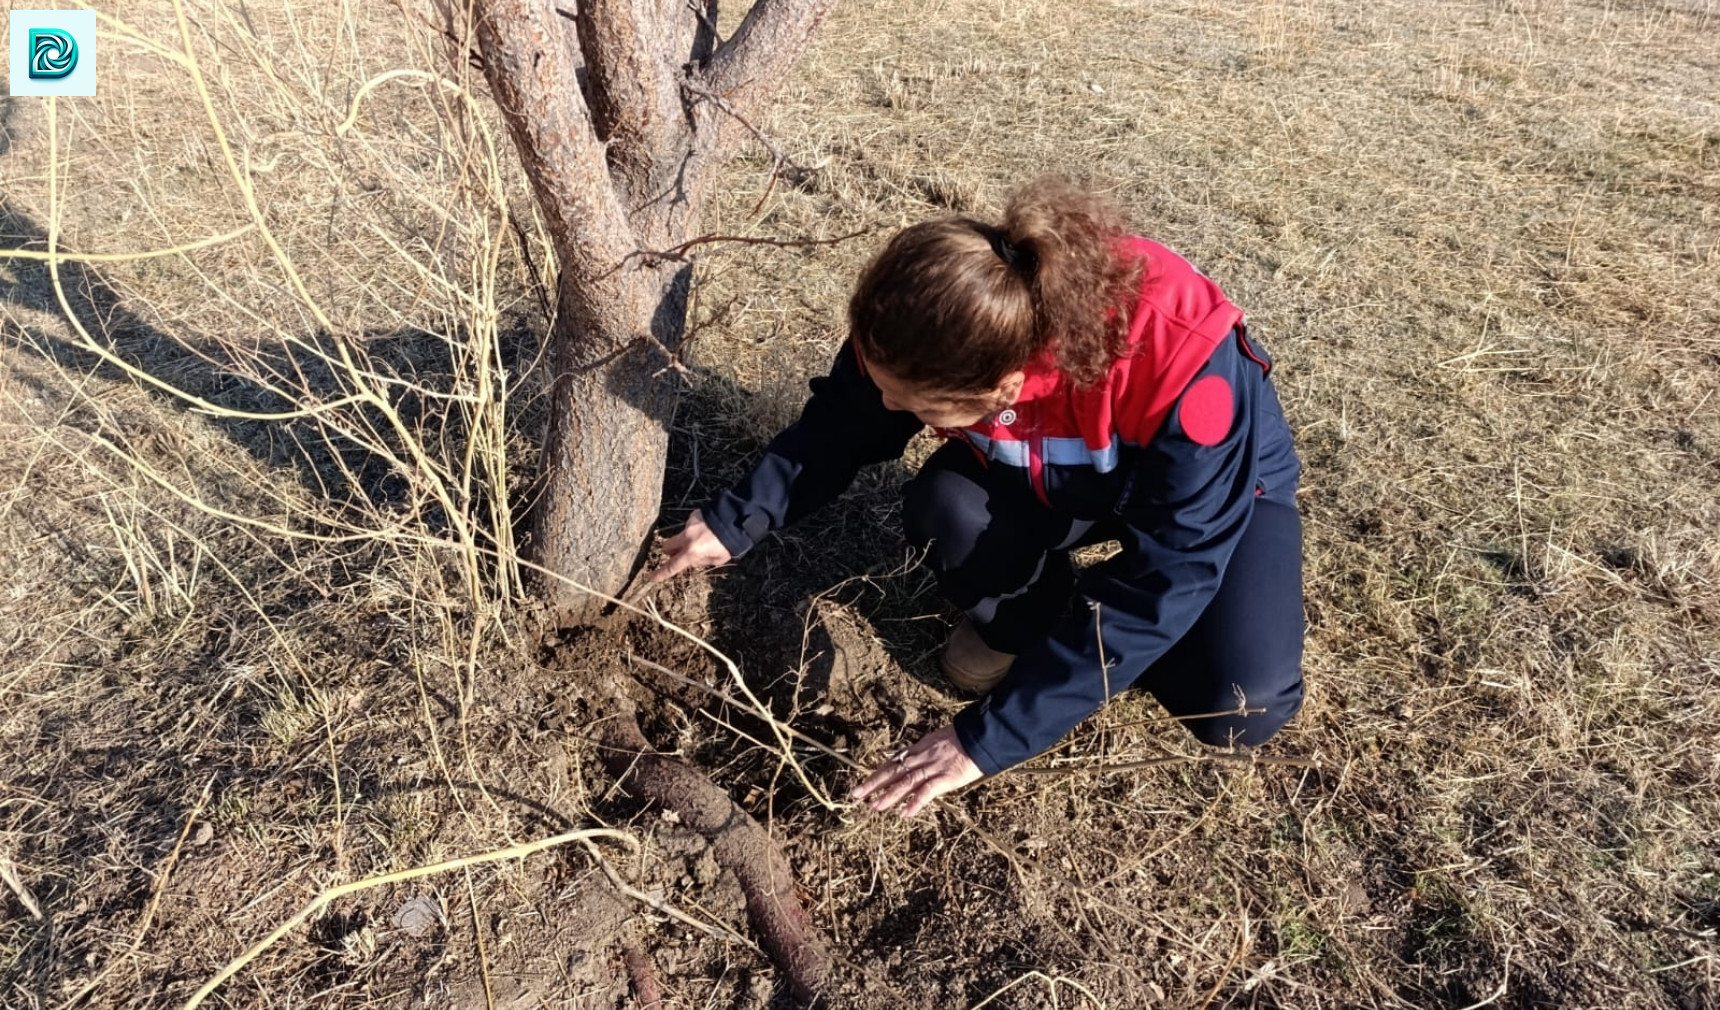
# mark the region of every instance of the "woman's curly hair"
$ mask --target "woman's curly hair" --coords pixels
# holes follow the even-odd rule
[[[1050,347],[1060,370],[1079,388],[1101,382],[1115,360],[1126,354],[1130,315],[1139,294],[1142,262],[1120,248],[1129,228],[1123,212],[1112,203],[1064,179],[1046,177],[1014,191],[999,225],[962,216],[917,224],[898,232],[862,274],[849,305],[850,331],[863,356],[908,383],[954,395],[986,392]]]

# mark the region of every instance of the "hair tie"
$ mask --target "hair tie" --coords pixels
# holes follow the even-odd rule
[[[991,245],[995,253],[1009,268],[1014,269],[1020,264],[1030,259],[1030,255],[1012,244],[1002,232],[996,232],[991,238]]]

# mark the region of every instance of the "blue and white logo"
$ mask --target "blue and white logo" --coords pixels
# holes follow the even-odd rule
[[[75,38],[69,33],[59,29],[28,29],[28,47],[29,53],[28,76],[33,79],[55,80],[69,76],[76,69],[78,54]]]
[[[9,21],[10,94],[14,96],[93,96],[96,92],[96,19],[93,11],[23,11],[13,10]]]

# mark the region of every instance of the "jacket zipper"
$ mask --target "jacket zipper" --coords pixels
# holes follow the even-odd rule
[[[1036,495],[1044,506],[1051,507],[1045,484],[1044,471],[1043,435],[1036,431],[1027,440],[1029,455],[1029,470],[1031,482]]]

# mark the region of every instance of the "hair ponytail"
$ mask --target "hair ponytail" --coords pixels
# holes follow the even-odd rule
[[[849,304],[850,329],[864,356],[905,381],[953,394],[987,392],[1050,346],[1060,369],[1077,386],[1091,386],[1105,377],[1112,362],[1126,352],[1129,316],[1136,297],[1141,263],[1119,254],[1118,244],[1127,232],[1127,220],[1117,207],[1065,180],[1047,178],[1025,185],[1010,196],[1001,226],[963,217],[927,222],[900,231],[864,271]]]
[[[1137,297],[1141,265],[1136,259],[1119,255],[1118,242],[1127,234],[1127,221],[1122,211],[1110,202],[1061,178],[1045,178],[1018,189],[1010,197],[1001,227],[1002,241],[1030,266],[1036,329],[1053,345],[1059,367],[1078,386],[1090,386],[1103,378],[1115,360],[1126,353],[1130,312]]]

